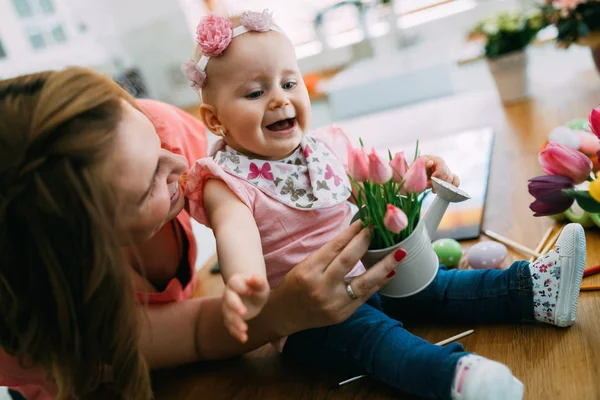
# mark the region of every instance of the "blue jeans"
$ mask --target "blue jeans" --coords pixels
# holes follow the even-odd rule
[[[411,297],[399,299],[375,296],[362,306],[346,321],[337,325],[303,331],[292,335],[288,338],[283,350],[284,356],[309,366],[329,369],[348,374],[367,374],[403,392],[431,399],[450,399],[450,391],[456,365],[459,359],[467,354],[461,344],[455,343],[442,347],[431,344],[405,330],[397,318],[472,323],[500,323],[534,321],[531,277],[527,261],[518,261],[505,271],[489,270],[472,270],[467,271],[449,270],[441,266],[435,279],[425,290]]]

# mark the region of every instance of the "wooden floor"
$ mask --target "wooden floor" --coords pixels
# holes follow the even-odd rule
[[[552,222],[546,218],[533,218],[528,208],[531,198],[527,193],[526,180],[541,173],[537,160],[537,152],[551,129],[572,118],[586,116],[592,108],[600,104],[600,80],[596,72],[592,70],[553,80],[551,75],[533,80],[533,100],[506,107],[502,107],[493,91],[463,94],[409,107],[381,116],[374,128],[370,120],[356,121],[344,128],[352,135],[364,135],[364,127],[371,126],[369,142],[381,145],[391,144],[401,134],[403,142],[412,138],[449,134],[468,129],[492,126],[497,134],[494,150],[484,227],[534,248]],[[581,293],[577,324],[568,330],[543,325],[443,326],[433,323],[427,326],[406,323],[410,331],[432,342],[438,341],[471,328],[476,329],[474,334],[462,340],[466,349],[507,364],[525,384],[527,400],[575,399],[580,400],[600,399],[600,292]],[[347,399],[362,400],[411,399],[369,379],[362,380],[337,389],[332,388],[335,383],[348,377],[320,371],[311,371],[285,363],[270,347],[264,347],[237,360],[184,367],[154,374],[154,383],[157,399],[208,399],[212,400],[255,399],[266,400],[285,399],[328,400]],[[201,284],[198,289],[199,294],[219,293],[223,288],[219,276],[211,276],[206,268],[201,273]],[[588,267],[600,264],[600,233],[597,229],[588,233]],[[584,278],[584,283],[600,283],[600,276]]]

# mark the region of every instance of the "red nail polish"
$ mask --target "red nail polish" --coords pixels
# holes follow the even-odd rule
[[[387,275],[387,278],[393,278],[391,277],[395,276],[396,272],[397,271],[393,270]]]
[[[407,253],[406,252],[404,249],[398,249],[394,254],[394,256],[395,260],[399,262],[403,259],[404,259]]]

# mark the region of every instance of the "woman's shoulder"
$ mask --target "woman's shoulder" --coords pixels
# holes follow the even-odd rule
[[[207,145],[206,130],[202,123],[197,118],[175,106],[165,103],[153,100],[145,99],[137,99],[136,102],[142,112],[148,117],[155,127],[164,148],[176,154],[184,156],[188,161],[188,166],[192,165],[194,161],[207,155]]]

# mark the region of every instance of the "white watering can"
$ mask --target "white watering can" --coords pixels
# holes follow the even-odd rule
[[[398,264],[394,278],[378,292],[383,295],[398,298],[411,296],[425,289],[433,280],[437,274],[439,263],[437,255],[434,251],[431,242],[431,236],[437,229],[450,203],[456,203],[468,200],[470,196],[453,185],[432,176],[432,183],[436,196],[432,204],[411,235],[401,242],[389,248],[378,250],[370,250],[363,256],[362,261],[366,268],[371,267],[391,252],[401,248],[407,252],[406,257]]]

